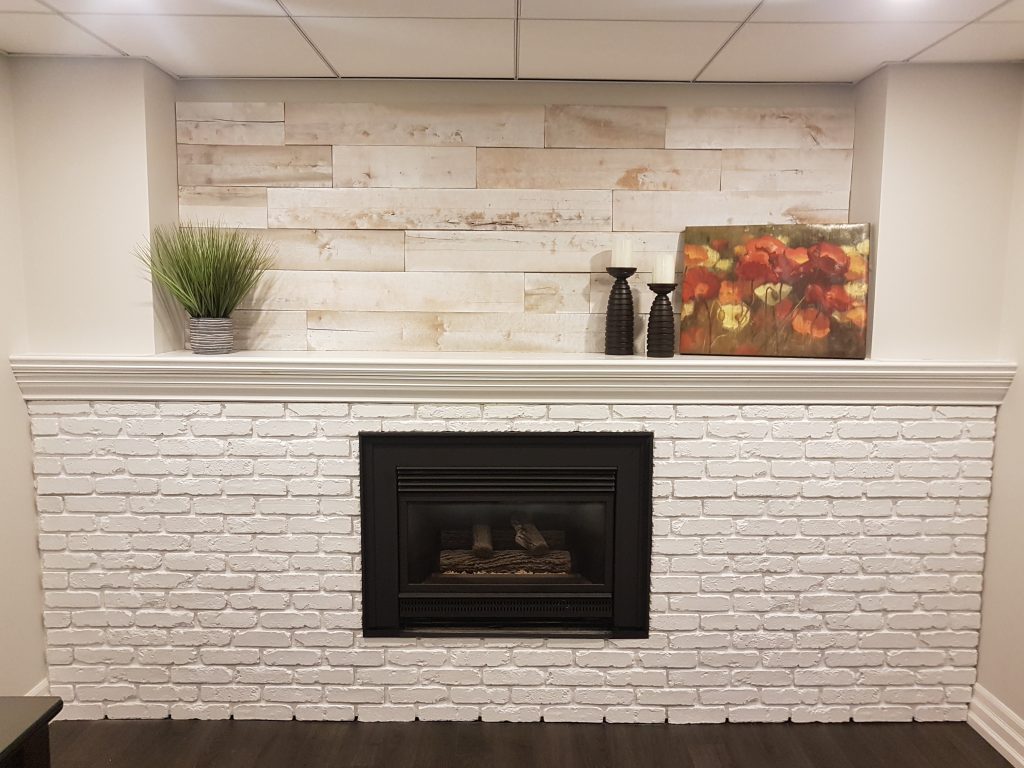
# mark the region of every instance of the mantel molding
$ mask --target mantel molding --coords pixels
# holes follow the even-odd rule
[[[611,358],[600,355],[387,354],[245,353],[207,359],[182,352],[151,356],[12,356],[13,372],[26,400],[466,402],[600,403],[727,403],[997,405],[1002,401],[1017,365],[1007,362],[853,361],[731,358]]]

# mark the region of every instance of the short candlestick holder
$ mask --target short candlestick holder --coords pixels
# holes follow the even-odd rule
[[[609,267],[605,270],[616,279],[608,298],[606,321],[605,355],[634,355],[634,310],[631,290],[627,281],[636,271],[636,267]]]
[[[648,357],[673,357],[676,351],[675,344],[675,315],[669,296],[676,287],[677,283],[652,283],[648,286],[656,295],[650,310],[648,321],[646,350]]]

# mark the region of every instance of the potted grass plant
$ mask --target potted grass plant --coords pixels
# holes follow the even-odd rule
[[[271,247],[255,232],[202,224],[184,224],[156,228],[150,241],[139,249],[138,256],[150,273],[151,279],[177,301],[189,315],[189,337],[192,351],[197,354],[226,354],[233,350],[234,336],[231,315],[240,302],[256,285],[273,260]]]

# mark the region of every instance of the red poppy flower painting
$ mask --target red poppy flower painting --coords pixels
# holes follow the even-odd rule
[[[767,225],[687,228],[685,234],[680,345],[682,354],[738,355],[863,359],[866,355],[870,245],[868,225]]]

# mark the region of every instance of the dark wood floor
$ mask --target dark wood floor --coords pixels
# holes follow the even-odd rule
[[[332,723],[155,720],[131,721],[54,722],[51,729],[53,768],[200,768],[302,768],[320,766],[335,768],[633,768],[928,768],[1007,768],[1008,764],[966,724],[744,724],[680,726],[470,723]]]

